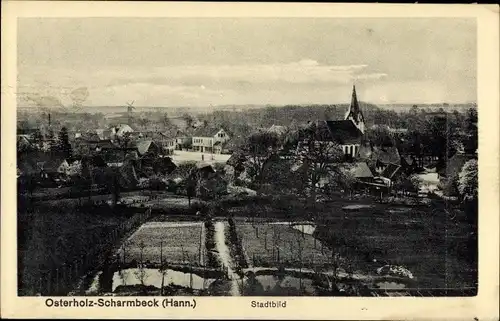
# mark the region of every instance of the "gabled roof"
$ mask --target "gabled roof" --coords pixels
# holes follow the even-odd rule
[[[155,143],[151,140],[144,140],[146,141],[142,141],[136,142],[136,146],[138,151],[140,155],[144,155],[149,150],[151,145]]]
[[[396,175],[401,170],[401,166],[399,165],[390,163],[383,171],[380,176],[390,179],[393,179]]]
[[[96,142],[89,142],[89,146],[93,149],[99,148],[102,149],[116,149],[118,146],[114,144],[111,140],[107,139],[109,140],[103,140]]]
[[[340,144],[353,144],[360,143],[363,134],[355,125],[352,121],[348,120],[341,120],[339,121],[327,121],[325,122],[327,126],[334,141],[338,142]]]
[[[23,153],[20,153],[17,162],[17,166],[21,171],[24,174],[28,175],[37,173],[41,171],[50,172],[56,172],[60,166],[66,159],[63,154],[45,152],[36,150],[27,152]]]
[[[197,137],[211,137],[215,136],[222,128],[225,132],[225,129],[221,127],[205,126],[204,127],[200,127],[195,129],[192,135],[192,136]]]
[[[275,133],[279,135],[282,135],[286,133],[287,132],[287,128],[286,126],[276,125],[273,124],[272,126],[267,129],[267,131],[271,133]]]
[[[32,147],[32,143],[31,143],[29,135],[17,135],[17,146],[18,150]]]
[[[373,178],[373,174],[369,168],[366,162],[356,162],[350,170],[353,175],[357,178]]]
[[[130,125],[126,124],[119,124],[119,125],[115,127],[116,132],[115,133],[120,136],[121,135],[122,135],[126,132],[134,132],[134,130]]]

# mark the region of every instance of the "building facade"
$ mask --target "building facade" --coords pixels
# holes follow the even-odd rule
[[[221,149],[216,147],[222,145],[230,139],[230,137],[226,130],[222,128],[216,129],[210,128],[201,128],[193,133],[192,144],[193,151],[204,153],[220,153]]]

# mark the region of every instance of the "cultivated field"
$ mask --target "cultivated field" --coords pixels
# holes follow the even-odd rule
[[[123,260],[123,251],[125,247],[125,262],[130,262],[134,260],[141,263],[141,254],[143,262],[157,263],[161,262],[160,254],[163,253],[163,262],[199,265],[205,263],[204,252],[204,228],[202,222],[149,222],[141,226],[124,244],[119,251],[120,259]]]
[[[306,224],[303,233],[301,228],[295,227],[285,222],[272,222],[270,223],[236,223],[236,231],[239,237],[249,265],[254,266],[274,266],[281,263],[287,266],[316,266],[331,262],[331,252],[312,236],[311,226]]]

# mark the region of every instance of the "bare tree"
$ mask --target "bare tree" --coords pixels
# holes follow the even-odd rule
[[[344,155],[339,145],[333,141],[327,128],[325,128],[314,125],[302,131],[300,137],[296,153],[296,162],[301,165],[299,174],[302,179],[303,191],[313,206],[316,203],[318,194],[325,191],[325,187],[338,179],[343,172],[343,167]]]
[[[141,285],[145,285],[145,282],[148,276],[143,259],[143,255],[146,245],[141,241],[138,246],[140,251],[140,257],[137,270],[133,271],[136,278],[140,281]]]
[[[266,164],[270,159],[276,153],[279,146],[279,138],[276,133],[264,132],[256,132],[249,136],[241,151],[246,159],[244,165],[253,181],[259,185],[263,183],[263,176]]]

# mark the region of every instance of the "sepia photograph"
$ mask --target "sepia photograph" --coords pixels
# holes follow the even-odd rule
[[[359,19],[186,18],[172,19],[152,18],[23,18],[18,21],[17,181],[18,187],[18,295],[117,295],[300,296],[469,296],[477,293],[477,182],[476,27],[474,19]]]
[[[489,138],[481,122],[496,115],[481,109],[479,80],[478,19],[468,16],[254,16],[120,16],[40,16],[28,15],[15,18],[15,82],[12,126],[15,133],[12,185],[11,214],[15,239],[9,259],[13,261],[12,281],[18,298],[43,298],[42,304],[50,308],[79,306],[80,302],[99,302],[104,307],[138,306],[131,300],[195,309],[205,297],[248,297],[246,307],[255,309],[289,309],[296,298],[394,298],[473,298],[479,294],[480,238],[480,207],[479,176],[479,166],[498,166],[482,160],[488,150],[497,153],[497,133]]]

